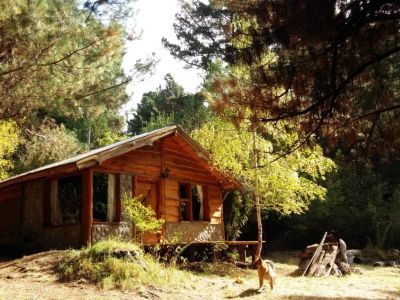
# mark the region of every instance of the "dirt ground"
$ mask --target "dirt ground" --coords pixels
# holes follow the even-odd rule
[[[261,293],[257,292],[258,279],[255,270],[240,270],[228,276],[219,276],[211,274],[190,274],[190,282],[179,283],[180,288],[172,290],[167,287],[151,288],[140,288],[136,291],[102,290],[95,285],[84,281],[74,282],[60,282],[57,275],[54,271],[54,266],[62,255],[62,251],[51,251],[28,256],[15,260],[0,260],[0,299],[121,299],[241,299],[309,299],[313,300],[344,299],[350,300],[357,299],[400,299],[400,268],[375,268],[366,266],[360,267],[362,273],[340,278],[328,277],[314,278],[293,277],[289,274],[296,269],[295,260],[289,259],[276,263],[278,276],[276,287],[273,291],[267,289]]]

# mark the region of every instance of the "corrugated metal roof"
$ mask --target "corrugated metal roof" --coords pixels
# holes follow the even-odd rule
[[[18,175],[8,178],[4,180],[0,181],[0,187],[5,183],[25,176],[44,171],[54,168],[71,164],[76,163],[82,160],[90,157],[118,147],[127,144],[143,139],[148,137],[155,136],[162,133],[172,133],[176,131],[179,127],[176,125],[169,126],[146,133],[141,134],[125,140],[121,141],[102,147],[80,154],[74,157],[40,167]]]
[[[36,169],[17,175],[2,181],[0,181],[0,188],[31,179],[37,179],[44,175],[45,172],[54,168],[71,166],[76,170],[86,168],[95,164],[130,151],[145,146],[147,142],[150,144],[157,140],[174,133],[178,133],[195,151],[198,157],[204,159],[211,165],[211,160],[207,151],[187,134],[182,128],[177,125],[172,125],[149,132],[141,134],[113,144],[89,151],[71,158],[40,167]],[[214,169],[223,179],[237,187],[242,187],[241,183],[228,174],[224,174],[219,171]]]

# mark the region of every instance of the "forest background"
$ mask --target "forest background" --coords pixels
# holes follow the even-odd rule
[[[127,137],[175,123],[180,125],[210,152],[217,167],[236,176],[247,188],[241,192],[228,193],[224,201],[224,214],[227,239],[256,240],[257,231],[253,195],[255,181],[257,177],[267,249],[300,248],[319,240],[325,230],[336,230],[353,247],[362,248],[369,244],[382,248],[399,248],[400,223],[399,40],[399,4],[395,1],[332,1],[328,2],[298,1],[302,5],[289,5],[284,1],[255,1],[252,5],[238,1],[213,1],[209,4],[198,1],[182,2],[182,12],[176,17],[175,30],[180,44],[164,40],[164,44],[176,58],[184,61],[190,66],[207,71],[200,93],[186,93],[170,74],[166,74],[164,84],[154,91],[146,92],[127,125],[120,113],[121,107],[127,103],[126,85],[134,79],[141,78],[156,67],[155,60],[138,61],[130,72],[124,72],[121,67],[126,41],[137,37],[123,26],[126,18],[131,17],[134,4],[127,0],[53,1],[38,0],[32,1],[17,0],[12,3],[0,0],[0,175],[1,179],[123,139]],[[253,131],[256,135],[258,163],[256,168],[253,159]]]

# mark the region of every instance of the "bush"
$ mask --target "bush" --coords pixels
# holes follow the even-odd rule
[[[152,257],[144,254],[139,246],[133,243],[128,243],[112,240],[108,240],[97,243],[91,247],[84,248],[80,250],[71,250],[67,251],[64,258],[58,263],[57,270],[63,280],[77,280],[84,279],[99,284],[102,288],[107,289],[117,288],[131,290],[137,289],[143,286],[154,287],[173,287],[188,280],[188,273],[176,269],[171,267],[167,267],[160,264]],[[114,254],[121,252],[121,251],[134,253],[133,258],[126,257],[118,257]]]
[[[121,199],[123,210],[124,219],[132,222],[135,227],[140,233],[149,232],[156,232],[160,230],[165,221],[162,219],[157,219],[156,215],[154,211],[151,207],[143,205],[141,201],[141,197],[135,197],[133,198],[125,194],[124,194]]]

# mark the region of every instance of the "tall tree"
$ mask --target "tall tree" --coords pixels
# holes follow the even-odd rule
[[[83,109],[89,109],[93,112],[109,109],[115,109],[127,101],[125,86],[135,75],[147,71],[149,64],[137,64],[137,68],[128,76],[124,75],[121,65],[124,48],[125,33],[121,24],[115,21],[102,22],[85,8],[78,8],[80,2],[75,0],[61,1],[36,0],[32,1],[17,0],[15,1],[0,1],[0,96],[2,103],[0,110],[0,119],[15,118],[20,124],[27,120],[26,116],[33,113],[47,111],[56,111],[65,115],[75,116],[80,115]],[[103,4],[110,1],[96,1]]]
[[[178,16],[175,29],[181,45],[165,42],[171,53],[192,65],[207,67],[214,57],[220,57],[230,64],[247,68],[248,76],[237,78],[236,74],[215,81],[215,85],[219,90],[223,105],[241,109],[257,110],[261,122],[274,122],[282,120],[290,120],[301,134],[297,144],[306,142],[316,134],[324,138],[328,145],[339,143],[353,149],[353,153],[376,160],[380,157],[387,159],[398,159],[400,151],[399,129],[400,111],[399,69],[400,49],[400,4],[396,1],[343,0],[329,1],[302,0],[294,1],[231,1],[219,0],[207,5],[198,0],[183,4],[184,12]]]
[[[296,137],[295,133],[288,134],[283,127],[276,127],[260,125],[255,138],[257,142],[258,188],[262,209],[277,211],[283,214],[299,214],[307,210],[311,201],[318,199],[324,200],[326,190],[322,184],[326,174],[333,170],[335,166],[332,161],[324,156],[320,147],[316,145],[314,147],[301,149],[279,160],[275,160],[279,155],[279,148],[291,143]],[[255,169],[253,141],[253,130],[251,126],[242,124],[239,131],[229,122],[218,119],[214,120],[193,131],[192,136],[209,151],[215,164],[220,170],[229,172],[250,187],[255,187]]]
[[[186,130],[190,131],[201,126],[201,125],[211,118],[211,111],[205,104],[205,100],[203,96],[199,94],[195,94],[185,93],[182,87],[177,84],[171,74],[165,75],[165,85],[163,88],[159,87],[156,91],[152,91],[144,94],[141,101],[138,105],[133,117],[128,123],[128,128],[131,133],[135,134],[173,124],[174,123],[182,125]]]
[[[20,132],[18,152],[14,157],[15,173],[71,156],[87,148],[100,146],[120,139],[123,122],[117,111],[128,99],[124,88],[127,83],[150,70],[154,62],[150,60],[144,62],[138,61],[129,73],[125,75],[122,66],[125,40],[131,38],[122,25],[121,18],[129,16],[132,8],[128,0],[75,1],[36,0],[30,1],[23,0],[9,1],[0,0],[0,120],[14,120]]]

